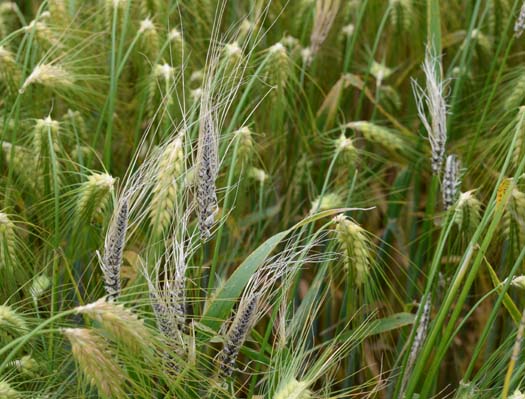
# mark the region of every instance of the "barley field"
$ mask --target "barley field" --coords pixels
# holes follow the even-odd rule
[[[0,0],[0,399],[22,398],[355,399],[525,399],[525,33],[525,2],[516,0]]]

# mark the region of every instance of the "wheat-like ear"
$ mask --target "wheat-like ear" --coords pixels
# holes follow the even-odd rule
[[[129,208],[127,196],[124,196],[116,212],[113,216],[105,239],[104,253],[101,262],[101,268],[103,272],[105,287],[109,300],[115,300],[120,294],[121,285],[120,274],[120,270],[128,225],[128,218]]]
[[[373,143],[377,143],[392,151],[401,151],[406,147],[406,143],[397,135],[391,130],[382,126],[366,121],[356,121],[348,123],[344,126],[355,130],[363,134],[365,139]]]
[[[6,305],[0,305],[0,342],[5,336],[10,337],[18,336],[25,334],[28,330],[27,324],[24,318],[19,314],[11,307]]]
[[[19,392],[17,391],[13,388],[11,386],[7,380],[0,380],[0,398],[5,399],[17,399],[21,397]]]
[[[16,62],[14,54],[3,46],[0,46],[0,82],[10,93],[16,92],[16,88],[18,87],[20,79],[20,70]]]
[[[78,196],[77,205],[77,212],[79,216],[87,220],[91,220],[94,217],[100,216],[106,208],[111,198],[111,195],[113,191],[115,180],[113,177],[105,173],[93,173],[88,177],[86,181],[82,183]]]
[[[481,220],[481,202],[474,196],[474,189],[460,194],[454,209],[454,216],[453,220],[463,234],[470,236],[478,226]]]
[[[301,382],[296,379],[292,377],[285,382],[281,383],[279,388],[273,397],[273,399],[309,399],[313,397],[312,392],[308,388],[308,383],[303,381]]]
[[[111,354],[104,339],[91,330],[82,328],[66,328],[61,331],[67,337],[70,342],[73,356],[80,369],[92,385],[96,386],[101,394],[111,398],[123,398],[126,396],[124,387],[125,375]]]
[[[344,251],[344,263],[345,267],[348,271],[352,270],[355,277],[355,284],[358,288],[364,283],[369,273],[370,263],[370,253],[368,240],[362,227],[350,220],[343,215],[339,215],[333,219],[336,224],[336,230],[337,238]]]
[[[182,181],[185,167],[185,159],[183,138],[185,134],[181,133],[165,145],[160,152],[156,172],[155,181],[153,185],[151,202],[149,214],[154,237],[158,237],[165,233],[177,211],[177,206],[183,183]]]
[[[442,69],[441,62],[429,47],[427,48],[425,59],[422,68],[426,78],[426,88],[424,89],[414,80],[412,80],[412,86],[416,102],[419,117],[427,132],[428,138],[432,152],[431,165],[433,174],[437,176],[440,174],[444,156],[447,137],[447,106],[444,93],[447,82],[442,80]],[[429,120],[425,113],[425,105],[431,118]]]
[[[46,64],[36,65],[31,74],[26,79],[19,90],[22,95],[30,85],[39,84],[46,87],[55,88],[68,88],[72,86],[74,82],[74,77],[63,67],[59,65]]]
[[[316,3],[316,7],[314,17],[314,23],[310,38],[310,42],[309,46],[303,55],[305,64],[309,65],[317,54],[328,35],[337,15],[339,11],[341,0],[318,0]]]
[[[124,308],[123,304],[117,304],[106,301],[102,298],[95,302],[84,306],[80,306],[75,309],[77,313],[86,315],[93,320],[98,322],[119,341],[134,351],[139,352],[141,348],[147,347],[152,341],[151,335],[145,326],[143,320],[140,319],[128,309]]]

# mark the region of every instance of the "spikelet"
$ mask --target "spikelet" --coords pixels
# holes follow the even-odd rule
[[[445,101],[444,92],[446,85],[446,81],[442,81],[442,70],[441,61],[435,58],[436,56],[432,54],[431,49],[427,47],[423,69],[426,79],[426,89],[421,88],[415,80],[412,80],[412,84],[414,95],[416,99],[417,110],[421,121],[426,129],[432,153],[431,164],[432,171],[435,176],[439,176],[442,167],[447,137],[447,106]],[[430,115],[429,119],[425,114],[425,104]]]
[[[79,111],[74,111],[69,108],[67,112],[62,118],[62,123],[67,131],[74,137],[78,137],[81,141],[88,141],[88,136],[85,121],[82,115]]]
[[[101,268],[104,276],[105,288],[108,294],[108,300],[114,300],[119,296],[121,287],[120,273],[120,269],[122,262],[122,256],[125,244],[128,222],[128,201],[125,197],[121,203],[109,226],[105,239],[104,254],[101,260]]]
[[[117,305],[102,298],[95,302],[84,306],[80,306],[75,309],[77,313],[86,315],[93,320],[101,324],[104,329],[112,334],[115,339],[124,344],[131,349],[136,352],[151,342],[151,337],[142,320],[121,304]]]
[[[66,21],[67,17],[67,11],[66,7],[65,0],[48,0],[48,6],[51,16],[53,19],[53,21],[56,21],[60,23],[64,23]]]
[[[517,389],[513,392],[514,393],[507,398],[509,399],[525,399],[525,394],[524,394],[518,389]]]
[[[520,10],[520,12],[514,26],[514,33],[516,38],[520,37],[525,29],[525,1],[524,1]]]
[[[124,374],[111,354],[104,339],[92,331],[84,328],[66,328],[61,331],[67,337],[70,342],[73,356],[81,371],[92,385],[96,386],[98,390],[101,394],[111,398],[122,398],[126,397],[124,387],[124,383],[126,379]]]
[[[342,34],[345,39],[348,40],[352,37],[355,31],[355,25],[353,24],[348,24],[343,27],[341,31]]]
[[[389,0],[390,10],[390,16],[392,25],[395,26],[398,31],[408,32],[412,29],[414,24],[417,19],[415,13],[414,7],[413,0]]]
[[[514,187],[511,192],[509,200],[505,209],[504,218],[504,234],[507,239],[513,239],[514,249],[517,254],[525,243],[525,193],[521,192],[518,188]]]
[[[9,363],[9,366],[15,368],[22,373],[29,376],[34,376],[40,367],[37,361],[30,355],[26,355],[21,358],[13,361]],[[0,394],[0,398],[2,398],[1,393]]]
[[[238,148],[238,158],[240,163],[244,165],[250,160],[254,150],[254,145],[253,134],[249,127],[242,127],[234,132],[234,137],[239,141]]]
[[[284,383],[280,383],[279,387],[273,397],[273,399],[310,399],[313,397],[312,393],[308,388],[308,384],[305,382],[298,382],[296,378],[291,378]]]
[[[0,398],[3,399],[16,399],[21,398],[21,395],[13,388],[11,386],[6,380],[0,380]]]
[[[481,218],[480,214],[481,210],[481,203],[474,195],[474,189],[460,194],[454,210],[454,214],[453,221],[463,233],[469,236],[473,233],[480,223]]]
[[[211,235],[210,231],[215,221],[215,216],[218,211],[218,207],[215,182],[217,177],[218,169],[218,135],[212,115],[203,113],[201,108],[199,136],[197,163],[197,190],[196,197],[198,208],[198,213],[199,227],[202,239],[207,239]]]
[[[303,59],[306,65],[310,64],[319,51],[322,45],[326,39],[336,17],[338,15],[341,2],[340,0],[318,0],[316,3],[316,7],[314,17],[314,23],[310,37],[310,42],[309,46],[304,53]]]
[[[455,155],[449,155],[446,160],[445,169],[443,176],[442,185],[442,192],[443,206],[444,210],[446,210],[455,203],[457,196],[457,190],[461,183],[459,173],[459,161]]]
[[[337,239],[345,253],[344,258],[345,269],[354,271],[355,284],[358,288],[365,282],[369,273],[370,265],[370,255],[369,244],[364,229],[357,224],[347,218],[343,215],[339,215],[334,218],[336,225],[336,231]]]
[[[203,85],[204,81],[204,72],[201,70],[196,70],[195,72],[194,70],[190,76],[190,86],[193,88],[199,88]]]
[[[23,31],[30,35],[34,35],[35,39],[44,47],[52,48],[54,50],[63,48],[63,45],[53,32],[47,25],[43,20],[45,16],[49,17],[49,12],[45,12],[41,14],[42,21],[34,20],[30,22],[27,26],[23,27]]]
[[[343,201],[339,194],[335,193],[327,193],[318,197],[312,202],[311,207],[310,213],[313,214],[317,212],[321,212],[327,210],[337,208],[343,205]]]
[[[492,43],[490,38],[480,30],[478,29],[474,29],[471,33],[471,37],[473,41],[479,48],[480,53],[486,57],[490,57],[490,56],[492,52]]]
[[[508,89],[505,93],[505,98],[503,101],[503,107],[505,111],[513,111],[522,105],[525,97],[525,69],[520,67],[517,74],[508,84]]]
[[[20,12],[15,2],[7,1],[2,2],[4,3],[0,3],[0,37],[5,38],[11,32],[15,30],[15,25],[14,25],[17,21],[16,17],[16,13]]]
[[[146,18],[140,22],[140,26],[138,32],[140,36],[140,43],[142,52],[147,55],[149,59],[153,61],[157,59],[159,52],[159,37],[157,29],[153,22],[150,18]]]
[[[117,24],[119,24],[122,19],[124,10],[129,0],[106,0],[104,5],[106,22],[107,27],[109,32],[111,32],[113,21],[114,12],[118,15],[116,17],[117,19]]]
[[[12,154],[13,147],[11,143],[4,141],[2,144],[2,148],[4,152],[5,159],[10,169],[12,169],[19,177],[23,185],[27,188],[35,189],[35,180],[34,176],[35,162],[34,156],[31,151],[24,147],[20,146],[14,146],[14,153]]]
[[[12,337],[21,335],[25,334],[28,330],[27,324],[24,318],[9,306],[5,305],[0,305],[0,338],[5,337]]]
[[[57,144],[58,140],[58,135],[60,126],[58,121],[54,120],[48,115],[45,119],[37,119],[34,129],[33,134],[33,142],[32,142],[34,153],[37,158],[43,157],[47,155],[49,151],[48,152],[49,139],[48,134],[50,134],[53,144],[55,152],[59,149]]]
[[[0,45],[0,82],[10,93],[14,93],[19,85],[20,77],[20,71],[16,62],[14,54],[4,47]]]
[[[17,264],[17,258],[16,260],[17,250],[17,237],[15,231],[15,227],[14,223],[10,220],[8,215],[4,212],[0,212],[0,269],[6,268],[12,271]]]
[[[42,274],[34,278],[29,291],[34,303],[38,303],[40,299],[49,288],[51,285],[51,281],[47,275]]]
[[[254,167],[250,167],[247,174],[249,178],[258,183],[262,185],[268,180],[268,176],[265,171],[259,168]]]
[[[225,45],[223,49],[223,54],[222,56],[224,64],[223,67],[226,71],[235,69],[240,65],[244,58],[243,51],[236,41]]]
[[[65,69],[62,66],[49,64],[42,64],[35,67],[30,75],[27,77],[19,91],[22,95],[30,85],[37,84],[53,89],[59,89],[70,88],[74,82],[74,77]]]
[[[519,275],[521,276],[517,276],[512,279],[510,285],[521,289],[525,289],[525,275]]]
[[[185,163],[183,141],[183,134],[180,134],[165,146],[159,156],[155,182],[152,191],[152,196],[150,208],[150,218],[153,234],[157,237],[166,231],[172,220],[179,193],[180,192],[181,178],[184,172]]]
[[[255,293],[251,295],[243,298],[240,303],[235,317],[230,327],[226,336],[226,341],[223,348],[218,354],[219,368],[219,376],[225,378],[232,375],[235,363],[240,349],[244,343],[249,332],[253,326],[259,300],[259,295]]]
[[[174,28],[169,31],[168,35],[168,39],[170,44],[169,51],[169,56],[176,66],[180,66],[183,65],[184,61],[183,57],[186,57],[185,44],[183,37],[181,33],[178,29]]]
[[[351,128],[362,133],[366,140],[380,144],[386,148],[395,151],[401,151],[405,146],[404,141],[394,133],[394,131],[367,121],[357,121],[355,122],[351,122],[345,125],[345,127]]]
[[[270,94],[270,98],[274,101],[279,99],[283,99],[284,93],[289,81],[292,69],[291,68],[291,62],[288,56],[286,49],[282,43],[276,43],[267,50],[267,56],[264,62],[265,64],[263,75],[265,81],[269,86],[273,88],[272,92]]]
[[[163,273],[161,272],[160,263],[157,263],[153,278],[145,273],[148,284],[151,299],[159,330],[167,337],[180,342],[180,333],[185,321],[185,309],[186,305],[185,301],[186,271],[187,266],[185,256],[184,244],[173,239],[171,248],[167,251]],[[163,275],[163,281],[161,281],[161,274]]]
[[[375,77],[377,83],[375,84],[378,86],[382,86],[383,79],[384,80],[391,76],[393,72],[391,68],[387,67],[385,64],[376,62],[377,61],[373,61],[370,69],[370,73]]]
[[[78,215],[82,218],[87,220],[91,220],[94,218],[100,218],[107,207],[111,197],[114,187],[115,179],[107,173],[93,173],[82,184],[79,191],[76,210]]]
[[[161,0],[140,0],[140,9],[141,13],[143,16],[152,15],[158,14],[161,10],[161,4],[162,4]]]
[[[175,69],[167,63],[162,64],[158,64],[153,67],[152,75],[149,86],[148,95],[148,114],[152,117],[159,107],[159,101],[163,106],[164,108],[172,104],[173,100],[171,93],[171,88],[174,82],[175,74]],[[159,85],[162,85],[159,94]],[[164,116],[161,112],[160,117]]]
[[[338,139],[336,139],[334,143],[335,149],[339,154],[339,156],[342,161],[344,165],[350,165],[356,160],[357,156],[357,150],[353,144],[352,138],[347,138],[343,132]]]

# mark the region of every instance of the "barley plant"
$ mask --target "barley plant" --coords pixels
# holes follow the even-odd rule
[[[240,398],[525,399],[525,38],[525,1],[509,0],[0,0],[0,398],[165,398],[198,399]]]

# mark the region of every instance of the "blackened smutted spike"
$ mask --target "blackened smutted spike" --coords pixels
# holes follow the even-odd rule
[[[199,227],[202,239],[207,239],[210,235],[210,230],[214,223],[218,207],[217,201],[215,181],[217,176],[218,166],[218,144],[217,135],[212,116],[208,114],[204,114],[201,118],[201,122],[198,153],[198,173],[197,196]]]
[[[242,301],[236,316],[229,330],[226,338],[226,342],[222,350],[219,354],[219,363],[220,375],[223,377],[229,377],[233,372],[233,368],[237,358],[240,349],[244,343],[253,323],[257,309],[259,297],[256,293],[247,299],[246,305]]]
[[[120,269],[122,262],[122,258],[128,224],[128,200],[124,199],[121,204],[116,217],[112,222],[107,233],[105,243],[104,254],[101,267],[103,272],[105,284],[105,288],[108,294],[108,300],[114,300],[119,296],[121,287],[120,274]]]

